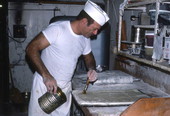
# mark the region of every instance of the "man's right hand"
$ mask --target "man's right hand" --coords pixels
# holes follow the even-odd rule
[[[52,77],[44,77],[43,80],[44,83],[47,88],[47,90],[48,92],[56,94],[57,92],[57,84],[56,80]]]

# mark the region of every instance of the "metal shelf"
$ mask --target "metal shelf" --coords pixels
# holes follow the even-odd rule
[[[157,34],[159,29],[158,24],[158,17],[160,8],[160,4],[165,3],[170,3],[170,0],[141,0],[138,2],[129,3],[129,1],[128,0],[124,0],[124,2],[120,5],[119,16],[119,23],[118,44],[118,55],[121,55],[137,61],[145,63],[152,66],[159,67],[161,66],[159,63],[159,66],[157,64],[153,64],[153,62],[146,59],[140,58],[140,59],[130,54],[128,54],[128,52],[123,53],[123,51],[121,49],[121,44],[138,45],[140,45],[138,41],[134,42],[125,41],[121,41],[122,29],[122,23],[124,12],[124,10],[128,10],[129,9],[134,10],[139,8],[140,9],[147,7],[147,5],[151,4],[155,4],[156,5],[155,12],[156,10],[155,19],[155,24],[153,25],[134,25],[134,27],[138,29],[139,28],[147,30],[152,30],[154,31],[154,35],[156,35]],[[169,71],[170,71],[170,68],[169,67],[165,67],[163,65],[161,68],[166,70]],[[156,39],[156,36],[154,36],[154,39]],[[156,58],[154,59],[153,57],[153,60],[157,60]],[[155,52],[154,50],[153,52]]]
[[[145,0],[141,2],[130,3],[126,5],[126,8],[135,7],[142,6],[154,3],[158,2],[157,1],[161,3],[164,2],[168,2],[169,4],[170,1],[168,0]]]
[[[122,51],[121,51],[117,53],[119,54],[117,55],[123,56],[138,62],[146,64],[150,66],[152,66],[165,71],[170,72],[170,67],[162,65],[163,64],[156,63],[152,61],[145,59],[137,57],[136,57],[133,55],[128,54]]]
[[[139,45],[143,43],[139,42],[135,42],[125,41],[121,41],[121,43],[128,44],[132,44]]]
[[[150,29],[154,29],[155,27],[155,25],[134,25],[135,28],[139,28]]]

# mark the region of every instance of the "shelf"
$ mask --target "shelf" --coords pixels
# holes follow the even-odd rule
[[[135,42],[125,41],[121,41],[121,43],[128,44],[134,44],[139,45],[143,43],[139,42]]]
[[[134,7],[146,5],[150,4],[155,3],[158,1],[156,0],[143,0],[145,1],[132,3],[127,4],[126,8]],[[168,2],[169,4],[169,0],[159,0],[160,3],[164,2]]]
[[[128,54],[122,51],[118,52],[118,55],[120,55],[128,58],[135,61],[146,64],[150,66],[154,66],[153,67],[169,72],[170,72],[170,67],[162,65],[163,64],[156,63],[152,61],[145,59],[137,57],[133,55]]]
[[[137,38],[140,37],[140,32],[141,33],[142,36],[144,32],[143,30],[151,30],[153,31],[153,39],[156,39],[156,36],[160,30],[159,31],[158,16],[160,12],[160,4],[165,3],[166,3],[170,4],[170,0],[136,0],[135,2],[133,1],[131,2],[127,0],[123,0],[125,1],[120,5],[121,9],[119,10],[120,12],[119,19],[118,42],[118,52],[124,52],[122,51],[121,50],[121,44],[128,44],[133,46],[131,47],[134,47],[133,45],[136,45],[135,47],[139,47],[137,45],[141,45],[140,44],[142,45],[139,38]],[[155,16],[154,21],[155,21],[154,25],[139,25],[139,23],[136,25],[130,25],[133,26],[135,29],[135,39],[137,39],[133,42],[130,42],[128,38],[127,40],[129,41],[121,41],[122,31],[122,23],[124,12],[122,11],[129,9],[135,10],[139,8],[140,9],[146,10],[145,8],[147,8],[149,4],[154,4],[155,6]],[[141,58],[140,57],[140,61],[137,57],[134,56],[129,54],[131,59],[135,58],[134,59],[153,66],[157,67],[157,64],[153,64],[153,62],[147,59]],[[167,70],[163,65],[162,68],[169,71],[170,73],[170,68],[169,66]],[[154,60],[160,60],[159,57],[155,57]],[[153,51],[152,55],[158,51],[154,50]],[[155,43],[152,44],[154,44],[153,47],[155,47]],[[158,65],[161,67],[161,64]],[[139,30],[142,29],[142,30],[142,31]],[[149,8],[151,9],[150,6]],[[150,9],[146,9],[148,10]]]
[[[144,6],[140,7],[133,7],[125,8],[128,10],[141,10],[146,11],[146,7]]]
[[[154,29],[155,25],[134,25],[135,28],[139,28],[150,29]]]

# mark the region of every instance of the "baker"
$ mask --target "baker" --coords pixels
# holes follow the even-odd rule
[[[55,22],[51,24],[45,29],[36,36],[28,45],[26,49],[26,54],[29,59],[34,67],[36,71],[33,76],[34,77],[33,82],[28,112],[28,116],[70,116],[71,97],[72,99],[71,92],[72,89],[71,84],[71,80],[75,70],[78,58],[83,55],[87,69],[87,76],[90,82],[94,82],[97,78],[97,74],[95,70],[96,66],[95,60],[91,48],[90,37],[97,34],[100,29],[109,19],[108,15],[96,4],[89,0],[86,3],[84,8],[79,14],[74,21],[61,21]],[[46,114],[40,107],[38,103],[38,98],[48,91],[55,94],[57,90],[57,86],[61,88],[66,95],[67,101],[55,110],[50,114]]]

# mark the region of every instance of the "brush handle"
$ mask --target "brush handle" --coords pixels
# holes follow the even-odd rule
[[[84,88],[83,93],[87,93],[86,92],[88,88],[88,84],[89,86],[90,81],[91,80],[87,79],[86,84]]]
[[[89,79],[88,79],[85,86],[84,90],[86,91],[88,88],[89,83],[90,83]]]

